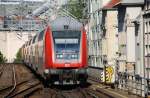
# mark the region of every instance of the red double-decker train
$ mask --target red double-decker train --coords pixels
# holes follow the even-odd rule
[[[88,75],[87,76],[88,61],[87,56],[88,58],[87,47],[87,43],[86,32],[82,24],[76,20],[70,17],[61,17],[57,18],[44,28],[29,41],[24,44],[21,49],[22,53],[22,57],[24,62],[25,63],[32,69],[46,79],[47,82],[52,83],[57,83],[61,84],[70,83],[76,84],[81,83],[85,83],[87,79]]]

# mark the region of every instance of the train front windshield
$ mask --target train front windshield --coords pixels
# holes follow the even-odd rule
[[[56,31],[58,32],[53,32],[54,44],[55,54],[55,58],[61,60],[77,60],[79,59],[80,45],[81,32],[77,31],[62,31],[64,32],[60,31]]]

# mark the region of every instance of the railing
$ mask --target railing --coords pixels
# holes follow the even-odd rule
[[[119,82],[118,88],[120,88],[120,89],[128,91],[129,94],[135,94],[141,96],[146,96],[150,95],[150,79],[145,78],[141,77],[138,75],[130,75],[126,73],[119,73],[118,76],[118,84]]]
[[[0,20],[0,30],[6,30],[12,28],[15,30],[38,30],[44,26],[45,24],[46,23],[42,20],[37,20],[25,19],[21,20],[11,19],[7,19],[5,20]]]

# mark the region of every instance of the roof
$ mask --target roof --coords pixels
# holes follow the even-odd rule
[[[140,6],[144,4],[144,0],[120,0],[122,1],[118,3],[114,6],[116,7],[120,5],[129,6]]]
[[[144,0],[122,0],[122,3],[133,4],[140,4],[144,3]]]
[[[54,20],[51,22],[50,23],[50,24],[52,31],[62,31],[67,29],[65,29],[65,27],[69,28],[67,30],[68,30],[80,31],[82,27],[82,23],[79,22],[75,19],[71,17],[65,16],[61,16],[63,17],[58,17]]]
[[[104,9],[111,9],[117,4],[122,1],[120,0],[109,0],[111,1],[107,3],[103,8]]]

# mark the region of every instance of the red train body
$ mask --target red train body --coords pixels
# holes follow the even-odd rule
[[[22,49],[22,57],[24,62],[31,68],[39,74],[43,76],[48,82],[55,83],[63,84],[66,83],[77,83],[86,82],[87,78],[87,70],[88,64],[87,55],[88,57],[87,50],[87,44],[86,33],[84,29],[82,24],[75,20],[69,17],[59,17],[48,25],[48,26],[35,36],[29,41],[25,43],[21,49]]]

